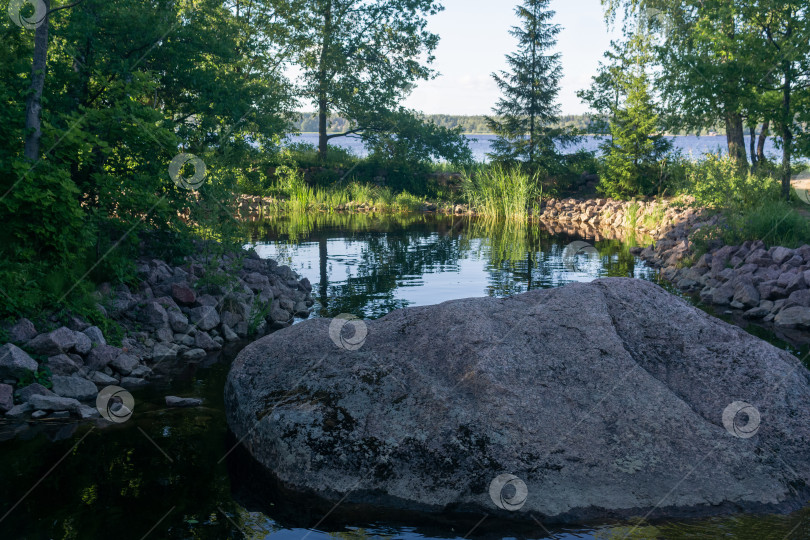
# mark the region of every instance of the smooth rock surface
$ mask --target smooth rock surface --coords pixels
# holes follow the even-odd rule
[[[38,367],[38,363],[25,352],[14,344],[8,343],[0,347],[0,379],[15,378],[19,378],[31,375],[37,371]]]
[[[59,396],[76,399],[82,401],[94,399],[98,396],[98,391],[95,384],[91,381],[77,375],[65,376],[55,375],[52,377],[53,387],[53,392]]]
[[[165,396],[166,406],[176,408],[195,407],[199,406],[203,403],[202,399],[197,398],[193,398],[172,396]]]
[[[62,327],[46,334],[40,334],[30,341],[27,346],[34,354],[50,356],[68,352],[76,345],[77,341],[76,332],[65,327]]]
[[[745,511],[791,511],[807,502],[810,472],[810,375],[794,356],[700,311],[648,281],[606,279],[502,299],[483,298],[398,310],[379,320],[346,324],[343,334],[329,329],[337,320],[313,319],[272,334],[244,348],[232,365],[225,390],[227,420],[232,430],[251,455],[286,486],[334,502],[361,503],[428,511],[468,511],[521,519],[568,521],[634,516],[690,516]],[[504,473],[514,474],[528,486],[526,503],[516,512],[499,511],[489,495],[490,481]],[[737,402],[751,403],[762,419],[748,434],[750,415],[733,414]],[[368,329],[364,343],[362,333],[352,335],[349,325]]]
[[[0,384],[0,412],[6,412],[14,407],[13,392],[13,386],[6,384]]]
[[[50,411],[69,411],[78,413],[82,404],[75,399],[71,398],[55,396],[37,395],[33,395],[29,401],[32,407],[37,410]]]

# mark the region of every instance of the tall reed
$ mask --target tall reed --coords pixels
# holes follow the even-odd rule
[[[505,167],[498,164],[480,168],[471,175],[465,178],[463,185],[463,191],[468,203],[477,213],[487,216],[510,219],[524,219],[528,217],[530,210],[536,205],[536,198],[541,194],[538,185],[538,175],[528,173],[520,167]]]

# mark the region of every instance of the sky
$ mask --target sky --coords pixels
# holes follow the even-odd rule
[[[499,97],[499,91],[490,74],[507,68],[504,56],[516,50],[516,40],[508,33],[510,28],[519,23],[513,9],[519,0],[444,0],[445,11],[429,18],[429,29],[441,37],[432,67],[441,75],[432,81],[420,83],[404,104],[427,114],[479,115],[491,113],[491,109]],[[615,39],[619,33],[610,34],[606,25],[600,0],[552,0],[550,7],[557,13],[553,21],[563,27],[558,37],[557,51],[562,54],[563,77],[559,98],[562,114],[581,114],[588,111],[576,96],[576,91],[588,87],[604,52],[609,48],[611,36]]]

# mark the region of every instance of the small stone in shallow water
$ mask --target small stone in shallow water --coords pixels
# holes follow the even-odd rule
[[[33,409],[29,403],[23,403],[16,405],[6,412],[5,415],[8,418],[20,418]]]
[[[199,360],[205,357],[207,353],[205,350],[197,348],[198,349],[191,349],[182,354],[183,359],[192,361],[195,360]]]
[[[147,386],[148,382],[142,378],[128,377],[122,377],[120,384],[123,388],[130,390],[134,390],[143,388]]]
[[[166,396],[165,400],[168,407],[175,407],[179,408],[188,407],[194,407],[202,405],[202,399],[196,398],[185,398],[174,396]]]
[[[39,419],[43,418],[49,414],[45,411],[41,410],[37,410],[31,414],[31,418],[34,419]]]

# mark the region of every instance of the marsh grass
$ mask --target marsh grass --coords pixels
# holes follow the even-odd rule
[[[538,203],[537,198],[541,196],[537,174],[531,174],[518,167],[509,168],[499,165],[479,168],[464,178],[462,188],[466,202],[479,214],[489,217],[511,219],[526,219]]]

